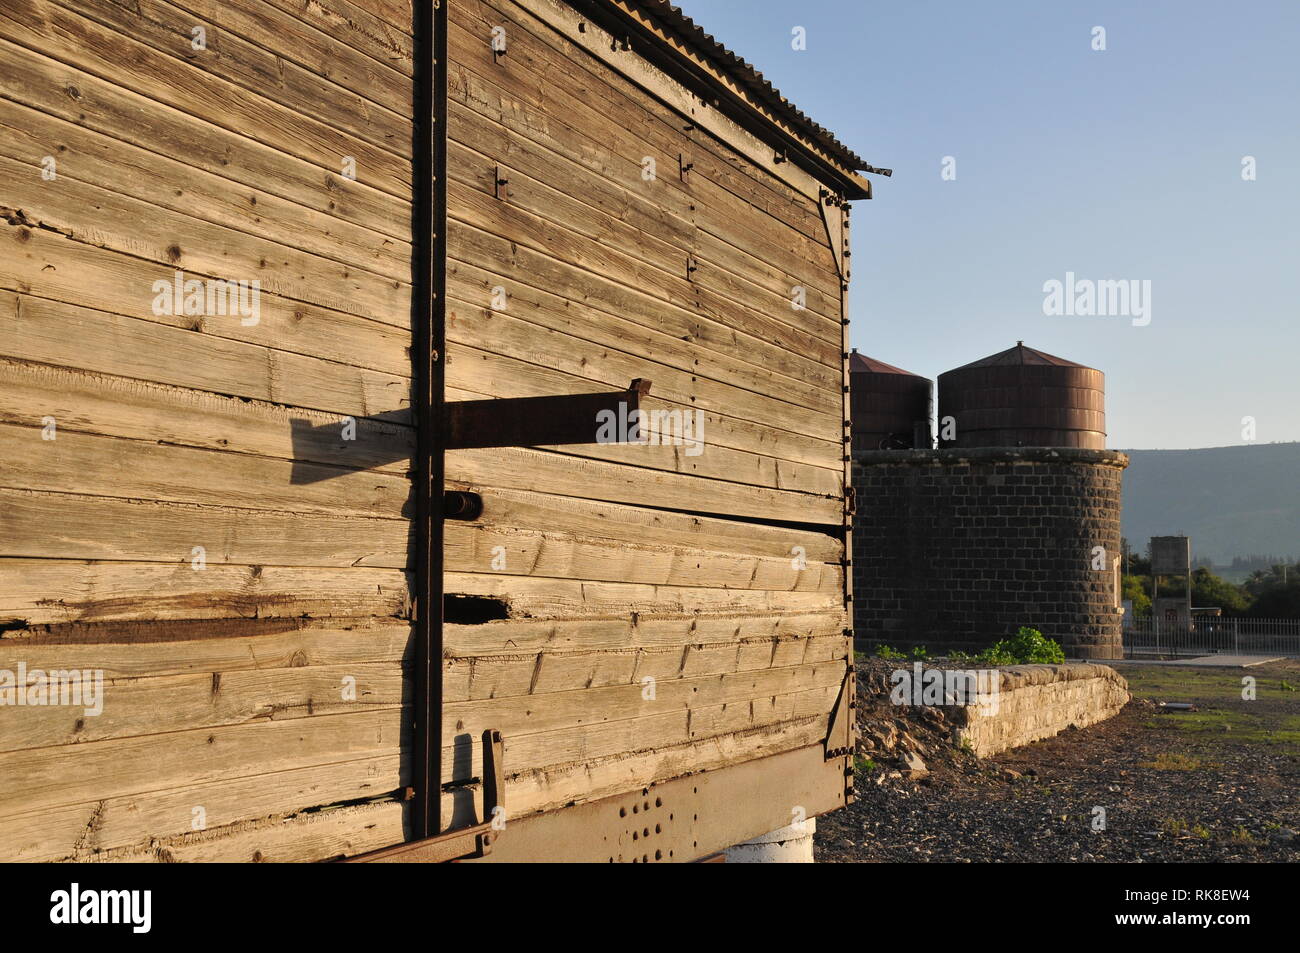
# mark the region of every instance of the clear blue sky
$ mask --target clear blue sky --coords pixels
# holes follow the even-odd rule
[[[786,96],[874,165],[894,169],[893,178],[874,177],[875,198],[854,208],[853,344],[863,352],[929,377],[1013,345],[1016,340],[1106,372],[1108,445],[1117,448],[1181,448],[1241,444],[1242,417],[1255,417],[1259,443],[1300,439],[1300,0],[1222,4],[1190,0],[1000,2],[828,0],[677,0],[687,14],[763,72]],[[1130,317],[1045,316],[1043,284],[1070,271],[1079,278],[1150,280],[1151,323],[1135,328]],[[1255,156],[1257,179],[1242,181],[1242,157]],[[807,50],[792,50],[793,27],[806,28]],[[1094,26],[1105,27],[1106,51],[1092,51]],[[956,159],[956,180],[940,177],[945,155]]]

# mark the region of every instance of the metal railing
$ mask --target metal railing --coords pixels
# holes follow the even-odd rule
[[[1123,643],[1126,654],[1193,655],[1229,654],[1291,656],[1300,657],[1300,619],[1196,618],[1191,623],[1170,621],[1150,617],[1126,620],[1123,632]]]

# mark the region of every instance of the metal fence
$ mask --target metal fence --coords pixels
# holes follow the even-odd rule
[[[1189,623],[1168,621],[1152,617],[1127,620],[1123,632],[1123,643],[1126,654],[1189,655],[1229,654],[1286,656],[1300,657],[1300,619],[1198,618]]]

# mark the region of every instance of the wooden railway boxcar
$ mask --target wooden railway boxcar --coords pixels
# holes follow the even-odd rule
[[[852,669],[847,624],[846,361],[849,200],[869,197],[868,166],[669,3],[649,0],[6,0],[0,12],[0,842],[4,860],[690,860],[842,805],[851,797]]]

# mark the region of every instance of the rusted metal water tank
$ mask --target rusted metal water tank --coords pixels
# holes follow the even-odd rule
[[[1067,447],[1105,449],[1104,378],[1103,372],[1025,346],[1019,341],[1015,347],[939,375],[939,447]]]
[[[931,447],[930,423],[933,406],[933,383],[928,379],[858,353],[855,348],[850,357],[850,409],[853,452],[884,449],[927,449]]]

